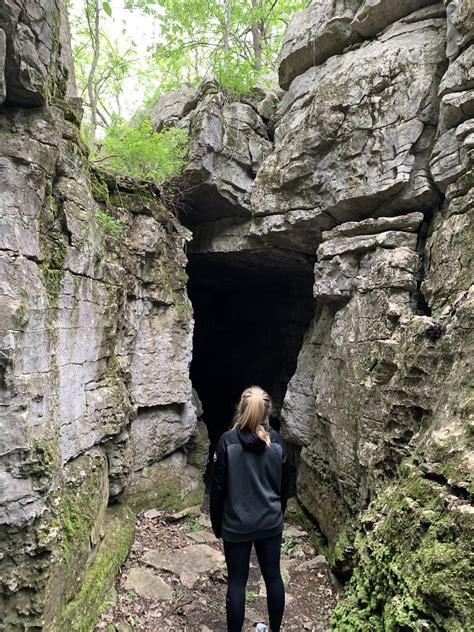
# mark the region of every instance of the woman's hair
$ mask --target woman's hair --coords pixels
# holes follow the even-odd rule
[[[258,435],[268,446],[271,442],[269,433],[266,427],[271,400],[269,395],[264,390],[257,386],[252,386],[243,391],[234,418],[235,426],[242,428],[247,428]]]

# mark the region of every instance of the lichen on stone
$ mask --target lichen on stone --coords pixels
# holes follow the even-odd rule
[[[51,632],[62,632],[67,629],[73,632],[90,632],[108,604],[115,577],[120,566],[127,557],[134,539],[135,525],[135,516],[126,505],[114,505],[107,509],[104,521],[104,536],[98,546],[95,556],[89,565],[85,573],[80,590],[72,600],[66,603],[50,627]]]
[[[442,486],[421,476],[414,468],[406,466],[402,471],[402,476],[398,482],[391,485],[378,497],[361,518],[360,527],[355,539],[355,571],[345,591],[344,598],[336,608],[333,618],[334,631],[341,632],[356,630],[387,631],[424,629],[455,631],[467,629],[471,620],[473,603],[469,588],[474,558],[472,550],[474,531],[470,506],[449,494]]]

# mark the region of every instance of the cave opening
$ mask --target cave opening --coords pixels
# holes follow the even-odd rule
[[[314,302],[312,294],[313,274],[313,262],[308,256],[290,262],[276,255],[266,256],[258,253],[202,253],[189,255],[188,272],[188,292],[193,305],[195,322],[191,379],[203,405],[203,419],[208,429],[212,453],[220,435],[230,427],[235,408],[241,393],[248,386],[259,385],[269,393],[273,403],[270,422],[278,431],[282,405],[288,383],[296,368],[297,358],[305,333],[314,314]]]

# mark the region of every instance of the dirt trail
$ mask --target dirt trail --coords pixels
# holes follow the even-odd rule
[[[185,517],[178,521],[155,510],[137,516],[136,538],[129,558],[122,568],[116,580],[116,597],[95,628],[96,631],[117,632],[165,632],[177,630],[185,632],[225,632],[225,598],[226,588],[222,541],[216,540],[211,531],[208,515],[201,514],[197,517]],[[307,533],[293,526],[285,528],[282,552],[282,573],[286,587],[286,607],[282,631],[304,630],[316,632],[328,631],[330,614],[337,600],[337,591],[330,580],[325,559],[317,555]],[[252,554],[250,574],[247,586],[245,632],[254,631],[257,622],[268,623],[265,590],[254,551]]]

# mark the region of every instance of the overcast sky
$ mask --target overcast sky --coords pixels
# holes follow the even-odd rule
[[[139,10],[129,11],[122,8],[124,0],[108,0],[112,10],[112,18],[104,17],[102,27],[107,33],[110,39],[125,43],[123,48],[127,48],[126,42],[131,39],[135,42],[139,58],[145,58],[147,54],[147,48],[151,43],[156,41],[158,36],[158,26],[151,16],[142,14]],[[124,94],[121,100],[124,117],[130,117],[136,109],[140,107],[145,98],[144,83],[136,76],[132,76],[124,82]],[[82,12],[84,5],[84,0],[71,0],[69,12],[72,18]]]

